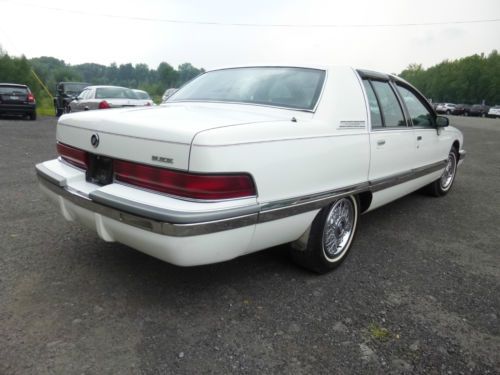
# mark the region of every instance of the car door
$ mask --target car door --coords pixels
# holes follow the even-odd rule
[[[447,159],[450,142],[449,137],[445,130],[436,128],[435,116],[425,98],[421,96],[418,92],[411,87],[397,81],[395,85],[405,105],[407,113],[413,127],[414,140],[415,144],[415,162],[412,168],[419,169],[424,169]]]
[[[370,109],[371,126],[370,133],[370,158],[369,181],[380,189],[389,186],[397,176],[411,172],[414,162],[414,151],[415,143],[412,129],[408,125],[399,99],[389,81],[365,79],[363,81]]]

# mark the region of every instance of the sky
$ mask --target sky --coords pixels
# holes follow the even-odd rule
[[[185,62],[207,69],[216,67],[257,63],[290,64],[347,65],[397,74],[412,63],[420,63],[426,68],[447,59],[455,59],[473,54],[488,53],[495,49],[500,50],[500,0],[451,1],[445,0],[340,0],[243,0],[142,0],[138,1],[92,0],[79,1],[45,0],[0,0],[0,45],[11,55],[24,55],[28,57],[53,56],[71,64],[90,62],[102,64],[146,63],[153,69],[163,60],[175,67]]]

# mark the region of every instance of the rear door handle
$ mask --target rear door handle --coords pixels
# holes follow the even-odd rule
[[[418,136],[417,139],[417,141],[421,141],[422,140],[422,136]]]
[[[387,142],[384,140],[378,140],[377,143],[377,145],[381,146],[385,144]]]

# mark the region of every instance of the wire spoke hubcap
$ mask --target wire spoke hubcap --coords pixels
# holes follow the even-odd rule
[[[355,220],[355,209],[352,200],[348,198],[342,198],[336,202],[331,209],[326,220],[323,235],[323,248],[327,258],[335,258],[342,254],[347,248],[353,233]]]
[[[447,190],[451,185],[453,181],[456,169],[456,158],[455,153],[451,152],[448,157],[448,159],[446,167],[441,177],[440,183],[442,188],[442,189]]]

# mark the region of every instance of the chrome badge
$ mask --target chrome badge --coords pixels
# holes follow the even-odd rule
[[[96,133],[92,135],[90,140],[91,144],[94,148],[97,148],[99,144],[99,138],[98,133],[97,135]]]
[[[164,157],[160,156],[153,155],[152,158],[153,161],[155,161],[169,164],[173,164],[174,161],[173,158]]]

